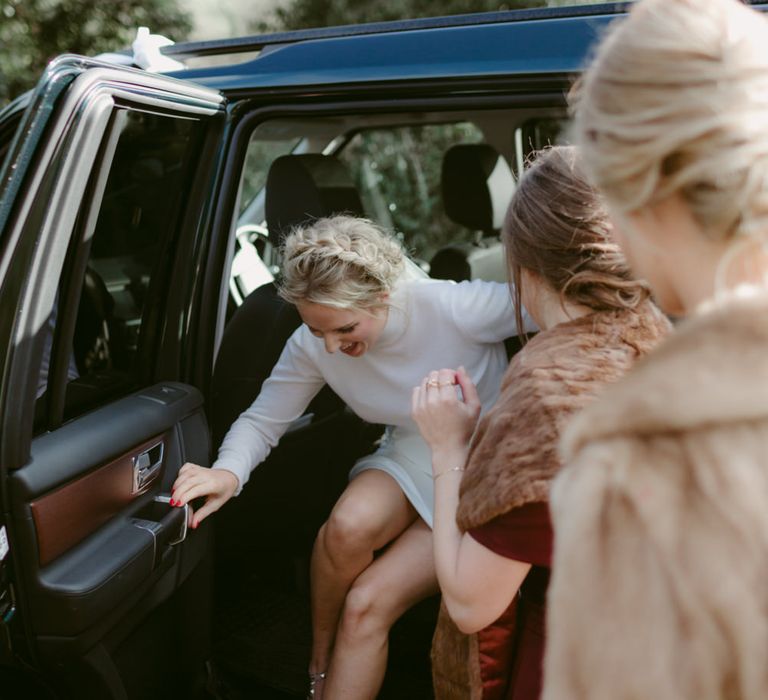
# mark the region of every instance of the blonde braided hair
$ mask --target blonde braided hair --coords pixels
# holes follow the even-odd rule
[[[334,216],[317,220],[306,226],[297,227],[286,237],[283,247],[283,276],[279,289],[280,296],[289,303],[310,302],[343,309],[370,309],[383,304],[383,296],[389,293],[403,270],[406,258],[402,247],[398,241],[369,220],[346,216]]]

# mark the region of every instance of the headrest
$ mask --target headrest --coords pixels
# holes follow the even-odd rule
[[[265,212],[270,241],[278,247],[284,236],[294,227],[315,219],[337,214],[346,214],[363,217],[364,212],[360,198],[350,175],[344,165],[334,157],[320,154],[282,155],[272,163],[267,178],[265,198]]]
[[[451,147],[444,155],[442,167],[442,197],[446,213],[451,220],[473,230],[479,230],[487,233],[497,232],[501,229],[506,211],[515,188],[514,177],[505,159],[489,144],[459,144]]]
[[[430,276],[434,279],[439,279],[459,281],[470,280],[472,277],[472,269],[468,257],[467,252],[457,247],[447,246],[437,251],[430,261]]]

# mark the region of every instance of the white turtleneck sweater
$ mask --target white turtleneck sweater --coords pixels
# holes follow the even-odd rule
[[[422,278],[401,281],[390,296],[391,304],[385,326],[376,343],[362,356],[354,358],[340,352],[328,353],[321,338],[315,337],[304,324],[292,334],[271,374],[253,404],[239,416],[226,435],[213,468],[231,470],[239,480],[238,493],[246,483],[253,468],[263,461],[293,421],[302,415],[313,398],[326,382],[358,416],[367,421],[395,427],[395,433],[419,434],[410,414],[412,389],[432,370],[464,366],[476,385],[484,410],[497,400],[501,380],[508,363],[502,340],[518,334],[508,285],[480,280],[458,283]],[[533,324],[526,318],[524,331],[535,330]]]

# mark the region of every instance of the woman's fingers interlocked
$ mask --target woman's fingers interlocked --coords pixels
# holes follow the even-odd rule
[[[471,398],[475,398],[474,386],[464,372],[463,380],[456,371],[449,369],[431,371],[414,390],[412,397],[412,414],[425,440],[433,449],[450,444],[464,445],[469,440],[476,424],[479,413],[479,402],[468,401],[456,391],[457,385],[461,387],[462,380],[466,384]]]

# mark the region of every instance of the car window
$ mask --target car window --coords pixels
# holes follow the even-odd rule
[[[568,123],[565,118],[538,118],[527,120],[515,130],[516,154],[516,165],[518,173],[521,173],[530,154],[545,147],[559,145],[567,143],[567,131]]]
[[[64,414],[69,418],[132,390],[150,380],[158,328],[166,293],[166,283],[173,257],[174,233],[201,141],[201,123],[196,120],[131,110],[125,111],[116,146],[96,216],[89,212],[89,203],[82,207],[80,220],[96,219],[92,236],[83,230],[81,240],[73,242],[64,271],[62,286],[49,325],[66,326],[59,321],[65,317],[75,315],[73,337],[67,349],[67,383]],[[66,308],[67,288],[81,283],[82,287],[78,303]],[[47,373],[53,344],[47,343],[42,375]],[[38,394],[44,391],[47,377],[41,375]],[[83,266],[83,247],[89,250]]]
[[[239,305],[248,294],[258,287],[273,280],[279,269],[278,255],[269,243],[265,221],[265,184],[270,165],[277,158],[288,153],[331,153],[347,167],[362,201],[365,215],[400,236],[412,257],[424,262],[425,270],[436,252],[446,246],[474,242],[478,233],[452,221],[446,216],[442,199],[441,180],[443,157],[452,145],[484,142],[484,134],[478,125],[469,120],[404,126],[398,125],[349,129],[355,118],[307,121],[292,119],[267,121],[259,124],[251,135],[245,157],[241,179],[235,247],[230,276],[230,296],[235,305]]]
[[[254,202],[255,198],[261,193],[265,185],[269,168],[272,162],[280,156],[293,152],[302,140],[301,137],[278,138],[262,137],[261,130],[256,129],[249,143],[244,164],[241,188],[239,216],[242,216]]]
[[[5,161],[10,145],[10,140],[4,142],[0,142],[0,172],[2,172]]]
[[[9,117],[0,124],[0,171],[8,154],[9,149],[17,128],[21,120],[22,112],[19,112]]]
[[[236,231],[235,251],[230,274],[230,292],[232,301],[239,306],[245,297],[256,288],[273,280],[278,269],[275,252],[269,243],[264,218],[264,196],[266,180],[271,163],[280,156],[300,150],[304,140],[301,135],[281,134],[280,122],[270,122],[263,128],[257,128],[251,136],[245,156],[240,186],[238,215]]]
[[[441,194],[441,172],[443,155],[452,145],[460,143],[478,143],[483,141],[482,131],[470,121],[450,124],[423,125],[359,131],[337,156],[348,165],[356,182],[366,210],[372,218],[401,235],[412,254],[422,260],[430,260],[437,250],[448,244],[471,241],[474,233],[450,220],[445,214]]]

